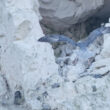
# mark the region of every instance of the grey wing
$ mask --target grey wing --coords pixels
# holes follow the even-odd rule
[[[39,39],[38,41],[43,42],[53,43],[58,42],[63,42],[68,43],[75,47],[77,45],[75,41],[74,41],[68,37],[63,35],[58,35],[55,34],[51,35],[47,35]]]
[[[100,28],[98,28],[96,29],[90,33],[86,40],[85,40],[81,42],[76,44],[81,48],[85,48],[87,47],[92,43],[93,43],[95,39],[96,39],[103,34],[102,31],[104,29]]]
[[[57,36],[49,35],[45,35],[47,36],[42,37],[39,39],[38,40],[38,41],[43,42],[54,43],[59,41],[59,37]]]

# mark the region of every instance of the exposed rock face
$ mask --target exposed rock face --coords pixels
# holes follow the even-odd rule
[[[96,14],[94,15],[101,18],[110,17],[110,10],[109,12],[110,8],[109,9],[110,5],[110,0],[104,0],[104,5],[102,9]]]
[[[97,9],[100,9],[104,4],[104,0],[84,0],[86,1],[82,0],[59,0],[61,1],[57,0],[53,1],[54,0],[39,0],[40,4],[40,10],[41,14],[43,17],[43,22],[42,20],[43,24],[44,24],[48,27],[54,28],[53,29],[58,31],[59,30],[64,30],[71,26],[73,24],[74,24],[84,21],[89,17],[91,16],[99,10]]]
[[[95,60],[90,59],[90,64],[87,62],[89,66],[84,63],[82,59],[77,59],[76,52],[81,52],[77,48],[75,51],[72,47],[70,50],[69,46],[61,47],[60,48],[65,51],[63,52],[59,61],[57,57],[58,64],[55,63],[55,59],[53,50],[50,44],[37,42],[37,39],[43,36],[42,30],[39,24],[40,16],[38,9],[39,5],[37,0],[36,1],[28,0],[0,0],[0,60],[0,110],[74,110],[72,109],[79,110],[110,110],[110,71],[110,52],[108,51],[110,46],[110,34],[105,35],[98,41],[105,41],[100,46],[97,41],[92,44],[87,50],[98,54],[94,58]],[[44,1],[45,3],[50,2],[48,1]],[[101,0],[99,4],[102,4]],[[81,58],[83,56],[78,56]],[[107,24],[108,27],[110,24]]]
[[[109,16],[110,18],[110,10],[109,12],[110,1],[108,0],[85,0],[87,1],[79,0],[54,0],[56,1],[50,0],[39,0],[40,4],[40,11],[43,19],[41,21],[41,25],[43,30],[45,34],[49,34],[54,33],[63,34],[70,37],[75,40],[79,40],[85,37],[93,30],[99,27],[101,23],[106,23],[108,19]],[[92,5],[89,5],[90,4]]]

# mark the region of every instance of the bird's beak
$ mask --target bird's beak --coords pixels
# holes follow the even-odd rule
[[[38,39],[39,42],[46,42],[46,37],[41,37],[43,38]]]

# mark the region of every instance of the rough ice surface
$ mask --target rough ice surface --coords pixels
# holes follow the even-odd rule
[[[43,36],[43,33],[39,23],[39,21],[41,18],[38,10],[39,6],[38,1],[28,0],[0,0],[0,61],[0,110],[109,110],[110,108],[110,64],[110,54],[109,50],[110,44],[110,34],[107,34],[101,37],[103,39],[97,39],[94,43],[89,46],[87,54],[79,50],[79,48],[74,49],[69,46],[63,45],[59,48],[63,52],[56,57],[54,55],[54,51],[50,44],[45,43],[41,43],[36,40]],[[55,50],[56,54],[58,54],[59,49]],[[89,53],[89,57],[84,58]]]

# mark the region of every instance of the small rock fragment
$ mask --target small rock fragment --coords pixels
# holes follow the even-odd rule
[[[23,103],[24,99],[21,92],[20,91],[16,91],[15,93],[14,100],[14,104],[17,105],[21,105]]]
[[[45,91],[42,95],[45,97],[49,96],[48,95],[47,91]]]
[[[60,84],[59,83],[55,83],[50,87],[55,88],[59,88],[60,86]]]
[[[93,86],[92,87],[92,91],[95,92],[97,91],[97,89],[95,85]]]

